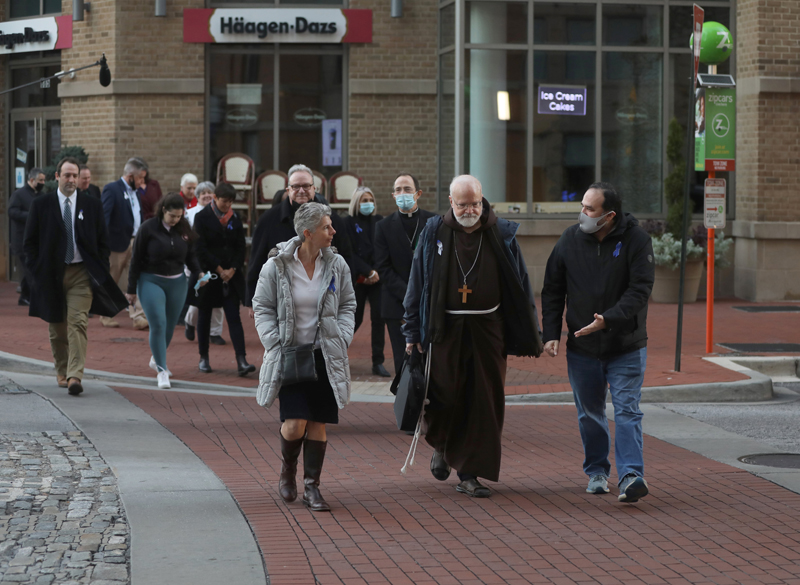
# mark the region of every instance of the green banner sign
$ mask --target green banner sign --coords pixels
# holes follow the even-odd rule
[[[735,171],[736,131],[736,96],[734,88],[716,88],[711,87],[700,90],[696,106],[695,137],[696,152],[695,157],[695,171]]]

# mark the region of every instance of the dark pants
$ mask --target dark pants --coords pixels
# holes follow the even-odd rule
[[[29,276],[27,267],[25,263],[25,256],[21,254],[16,255],[17,261],[17,265],[22,274],[22,278],[20,282],[20,299],[30,300],[30,285],[28,276]]]
[[[392,348],[395,371],[395,375],[399,374],[405,353],[406,342],[401,330],[401,326],[402,320],[398,319],[385,319],[386,326],[388,331]]]
[[[223,308],[228,326],[229,332],[234,349],[237,356],[245,356],[246,352],[245,347],[244,333],[239,311],[240,306],[238,297],[234,294],[224,299]],[[210,325],[213,307],[198,307],[197,337],[200,356],[208,356],[209,346]]]
[[[357,307],[355,315],[355,331],[357,331],[363,320],[366,302],[369,301],[370,308],[371,330],[371,341],[372,361],[373,365],[384,363],[384,347],[385,343],[384,330],[385,324],[380,312],[381,299],[381,293],[380,284],[369,285],[359,284],[355,284],[355,291],[357,303]]]

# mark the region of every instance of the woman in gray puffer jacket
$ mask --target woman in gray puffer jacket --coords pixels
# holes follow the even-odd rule
[[[295,212],[294,227],[298,236],[277,246],[261,270],[252,305],[257,330],[265,350],[257,395],[258,405],[270,407],[277,396],[280,404],[282,465],[280,479],[280,495],[287,503],[297,499],[296,470],[300,449],[304,450],[304,486],[303,503],[314,511],[330,511],[319,491],[320,475],[327,445],[326,424],[338,424],[338,411],[350,401],[350,375],[347,349],[353,338],[356,300],[349,269],[344,259],[330,248],[334,233],[330,218],[331,208],[318,203],[306,203]],[[317,380],[284,385],[282,348],[313,343]]]

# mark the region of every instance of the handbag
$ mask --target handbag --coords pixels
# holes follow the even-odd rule
[[[314,352],[314,347],[319,331],[318,327],[314,342],[297,346],[285,347],[281,349],[283,365],[283,373],[282,386],[287,386],[304,382],[318,381]]]
[[[425,401],[426,379],[423,362],[423,355],[414,347],[410,355],[406,354],[400,372],[391,385],[390,391],[395,394],[394,411],[398,428],[403,431],[415,431]]]

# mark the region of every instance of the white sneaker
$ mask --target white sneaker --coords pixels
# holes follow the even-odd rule
[[[158,389],[170,389],[171,387],[169,379],[169,375],[168,371],[162,371],[157,374]]]
[[[149,363],[149,367],[158,373],[158,367],[155,361],[153,356],[152,355]],[[172,376],[171,370],[167,369],[166,371],[169,376]]]

